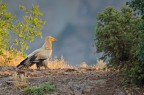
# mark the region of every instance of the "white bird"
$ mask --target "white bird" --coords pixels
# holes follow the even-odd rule
[[[39,70],[41,66],[44,66],[46,70],[47,66],[47,60],[51,57],[52,53],[52,42],[56,41],[57,40],[53,37],[49,36],[47,37],[46,37],[44,45],[40,48],[34,51],[30,54],[18,65],[17,66],[18,69],[20,69],[24,67],[28,67],[27,68],[35,64],[36,64],[36,65]]]

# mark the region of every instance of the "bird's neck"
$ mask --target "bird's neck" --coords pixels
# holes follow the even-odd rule
[[[47,50],[52,50],[52,41],[48,40],[47,40],[42,47],[43,48]]]

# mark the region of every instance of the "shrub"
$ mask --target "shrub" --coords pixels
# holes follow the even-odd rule
[[[67,68],[71,68],[71,66],[67,64],[63,57],[63,55],[59,60],[56,56],[52,62],[51,58],[48,62],[48,68],[53,69],[57,69],[61,68],[59,69]]]
[[[107,59],[109,62],[108,66],[117,67],[119,67],[115,69],[120,69],[124,74],[125,82],[127,83],[140,85],[144,85],[144,30],[144,24],[142,16],[144,17],[143,15],[133,15],[134,13],[132,9],[128,7],[122,7],[120,11],[110,7],[108,8],[107,8],[101,13],[97,16],[97,20],[96,35],[96,42],[97,52],[103,52],[103,54],[104,54],[102,58]],[[131,0],[132,3],[129,3],[131,7],[137,10],[142,14],[144,13],[141,9],[143,7],[144,1],[140,0],[141,2],[136,1],[138,0]],[[138,6],[142,6],[141,8]],[[138,7],[137,9],[135,8]]]
[[[81,68],[85,68],[89,67],[87,63],[86,62],[82,62],[79,66]]]
[[[18,75],[19,74],[15,73],[11,76],[13,77],[9,77],[14,81],[13,83],[15,88],[18,89],[22,89],[28,87],[27,78],[27,76],[22,74]]]
[[[135,54],[135,57],[138,59],[133,62],[132,66],[127,67],[126,71],[124,72],[125,76],[124,75],[125,79],[126,84],[127,83],[139,85],[144,85],[144,43],[142,40],[139,44],[139,45]]]
[[[102,70],[107,68],[106,63],[102,60],[97,60],[97,62],[95,66],[94,67],[98,70]]]
[[[107,8],[103,11],[104,12],[98,14],[97,18],[96,35],[95,33],[96,41],[97,52],[103,52],[103,58],[109,60],[109,64],[110,63],[114,66],[125,65],[123,64],[127,61],[133,61],[134,57],[134,54],[133,54],[138,44],[140,34],[139,29],[139,27],[142,21],[139,17],[135,17],[134,18],[132,9],[128,7],[122,7],[120,11],[115,9],[111,7]]]
[[[47,84],[44,84],[37,86],[30,87],[26,88],[26,92],[29,94],[36,95],[45,95],[47,93],[54,92],[56,88],[55,87],[54,85],[50,83],[45,83]]]

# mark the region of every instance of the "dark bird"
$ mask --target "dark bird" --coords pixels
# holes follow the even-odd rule
[[[48,61],[52,54],[52,42],[55,42],[57,40],[53,37],[49,36],[47,37],[46,37],[44,45],[40,48],[34,51],[30,54],[18,65],[17,66],[18,70],[19,69],[26,67],[27,68],[35,64],[36,64],[36,65],[39,70],[41,66],[44,66],[46,70]]]

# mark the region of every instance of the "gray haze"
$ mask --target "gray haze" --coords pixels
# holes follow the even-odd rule
[[[63,56],[68,63],[72,65],[81,64],[79,63],[85,62],[89,64],[95,64],[97,59],[99,58],[100,54],[95,53],[96,51],[95,47],[94,46],[94,37],[95,31],[96,17],[97,13],[102,11],[105,7],[112,6],[117,9],[120,9],[120,7],[125,5],[126,0],[2,0],[8,4],[8,8],[11,13],[16,15],[16,16],[19,20],[23,19],[21,18],[22,14],[18,8],[19,4],[25,5],[26,7],[30,8],[32,4],[35,5],[39,5],[40,7],[41,12],[44,14],[43,19],[47,22],[42,31],[43,33],[43,37],[45,37],[48,35],[54,36],[57,40],[57,42],[53,44],[53,56],[59,56],[57,57]],[[29,50],[26,51],[27,54],[31,53],[34,50],[38,48],[43,44],[44,40],[38,37],[37,37],[35,41],[34,42],[29,44]]]

